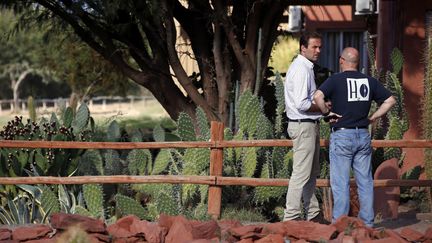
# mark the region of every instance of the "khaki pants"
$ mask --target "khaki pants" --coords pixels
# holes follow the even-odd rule
[[[289,183],[286,199],[286,207],[283,221],[295,219],[301,217],[302,205],[305,210],[307,221],[317,216],[320,210],[318,201],[314,194],[316,186],[316,179],[319,175],[320,171],[319,156],[320,147],[319,144],[319,123],[303,122],[289,122],[288,127],[288,133],[293,141],[293,171]]]

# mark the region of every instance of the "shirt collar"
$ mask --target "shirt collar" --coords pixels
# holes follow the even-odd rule
[[[298,56],[299,60],[303,62],[306,66],[312,69],[313,69],[314,65],[313,62],[312,62],[308,59],[302,55],[300,54],[298,54]]]

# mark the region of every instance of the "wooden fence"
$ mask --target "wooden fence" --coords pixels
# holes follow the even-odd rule
[[[89,103],[88,104],[90,110],[100,110],[104,111],[108,109],[107,106],[111,104],[117,104],[121,108],[122,103],[124,108],[129,108],[133,107],[135,103],[140,101],[144,101],[144,105],[149,101],[155,100],[154,96],[128,96],[124,97],[116,96],[99,96],[97,97],[93,97],[85,102]],[[50,109],[56,109],[62,106],[69,107],[69,98],[57,98],[55,99],[35,99],[35,107],[44,111]],[[14,100],[10,99],[6,100],[0,100],[0,115],[3,112],[13,112],[15,109],[14,104]],[[28,110],[27,103],[27,99],[18,99],[19,106],[19,110],[24,111]]]
[[[167,175],[151,176],[127,176],[123,175],[103,176],[85,176],[63,177],[40,176],[38,177],[0,177],[0,184],[8,185],[17,184],[116,184],[123,183],[127,184],[146,183],[196,184],[200,184],[209,185],[208,202],[208,213],[215,218],[220,217],[221,209],[222,187],[235,185],[252,186],[288,186],[290,180],[286,179],[274,179],[231,177],[222,176],[223,166],[223,149],[235,147],[292,147],[292,140],[265,140],[231,141],[224,140],[223,132],[224,130],[223,124],[218,122],[211,122],[211,141],[185,142],[76,142],[54,141],[32,141],[0,140],[0,148],[51,148],[74,149],[145,149],[168,148],[208,148],[211,150],[210,157],[210,176],[171,176]],[[432,148],[432,140],[372,140],[372,146],[376,148],[381,147],[422,148]],[[381,187],[408,186],[432,187],[432,180],[412,180],[388,179],[386,180],[374,180],[374,187]],[[317,187],[330,187],[329,180],[325,179],[317,179]],[[320,146],[328,146],[329,141],[321,139]],[[351,185],[355,185],[355,181],[351,181]]]

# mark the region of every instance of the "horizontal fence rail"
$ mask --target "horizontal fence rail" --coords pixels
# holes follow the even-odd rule
[[[256,140],[234,141],[216,141],[176,142],[80,142],[58,141],[32,141],[10,140],[0,140],[0,147],[7,148],[51,148],[74,149],[147,149],[170,148],[208,148],[212,149],[216,148],[220,149],[238,147],[292,147],[292,140],[287,140],[274,139],[270,140]],[[432,148],[432,140],[421,140],[409,139],[407,140],[372,140],[372,147],[377,148],[389,147],[410,148]],[[321,139],[320,144],[322,147],[329,146],[329,140]]]
[[[159,175],[139,176],[116,175],[106,176],[82,176],[60,177],[45,176],[29,177],[0,177],[0,184],[6,185],[25,184],[126,184],[149,183],[192,184],[198,184],[209,185],[208,202],[208,213],[215,218],[220,217],[222,188],[224,186],[289,186],[289,179],[268,179],[260,178],[228,177],[222,176],[223,166],[223,148],[248,147],[293,147],[292,140],[284,139],[260,140],[229,141],[224,139],[223,135],[224,128],[222,123],[211,122],[211,141],[178,142],[83,142],[61,141],[34,141],[0,140],[0,148],[42,148],[65,149],[151,149],[178,148],[207,148],[211,150],[210,157],[210,176],[204,176]],[[409,140],[372,140],[372,147],[377,148],[391,147],[408,148],[432,148],[432,140],[419,140],[411,139]],[[402,186],[413,187],[432,187],[432,180],[416,180],[384,179],[382,180],[374,180],[374,187],[398,187]],[[317,179],[317,187],[329,187],[330,183],[328,179]],[[320,139],[320,146],[325,147],[329,145],[329,140]],[[355,180],[351,180],[351,186],[356,186]]]
[[[74,184],[132,184],[155,183],[184,184],[197,184],[219,186],[249,186],[253,187],[262,186],[277,186],[284,187],[289,185],[289,179],[273,179],[255,178],[233,177],[211,176],[176,176],[168,175],[146,176],[135,176],[114,175],[110,176],[84,176],[62,177],[45,176],[31,177],[0,177],[0,184],[6,185],[25,184],[61,184],[65,185]],[[383,179],[379,180],[374,180],[374,187],[384,187],[407,186],[426,187],[432,185],[432,180],[418,180],[396,179]],[[330,187],[330,183],[328,179],[317,179],[316,187]],[[356,186],[355,180],[351,180],[351,186]]]

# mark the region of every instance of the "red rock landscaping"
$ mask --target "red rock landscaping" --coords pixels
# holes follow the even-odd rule
[[[24,242],[33,243],[68,242],[74,238],[82,237],[80,242],[87,242],[96,243],[101,242],[124,243],[146,242],[153,243],[209,243],[213,242],[270,243],[301,242],[387,242],[391,243],[400,242],[432,242],[432,225],[424,234],[409,228],[403,228],[400,233],[387,229],[375,229],[367,227],[356,218],[348,217],[341,217],[335,224],[327,225],[303,221],[294,221],[248,225],[243,225],[238,221],[233,220],[207,221],[201,221],[189,220],[182,216],[174,216],[160,215],[158,222],[149,222],[132,215],[121,218],[114,224],[107,226],[103,221],[79,215],[59,213],[51,215],[50,225],[29,225],[17,227],[0,226],[0,242]]]

